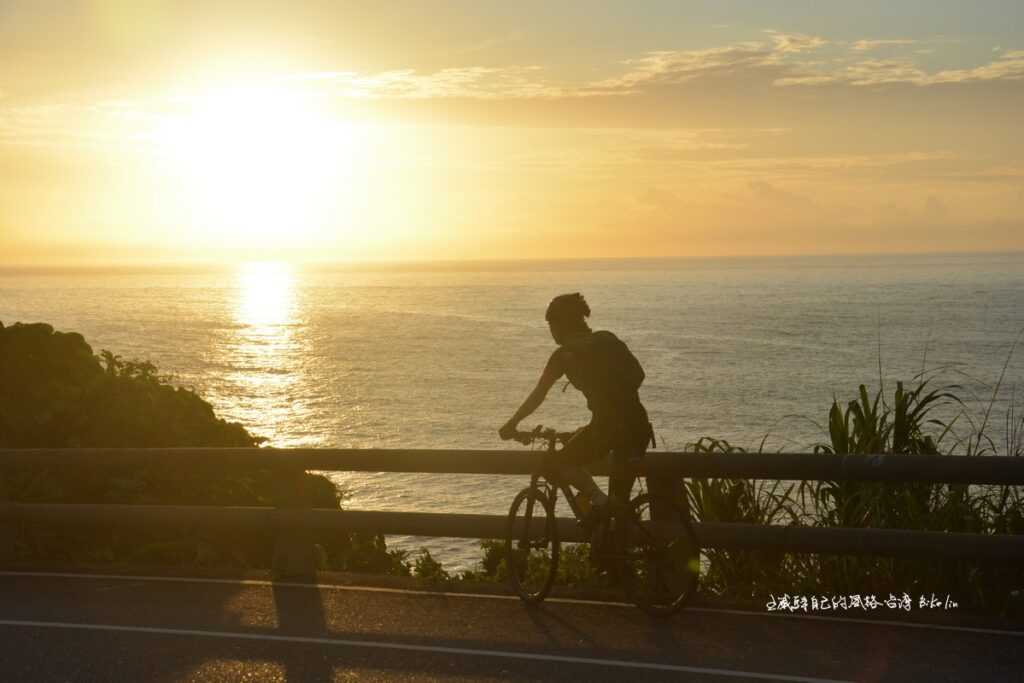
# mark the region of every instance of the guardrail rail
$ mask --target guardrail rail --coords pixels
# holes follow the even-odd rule
[[[312,575],[312,533],[363,531],[385,534],[496,539],[505,536],[506,516],[492,515],[314,509],[304,506],[299,497],[284,492],[279,507],[232,507],[100,504],[43,504],[0,501],[0,523],[47,522],[69,526],[133,526],[212,530],[272,529],[278,536],[275,568],[285,575]],[[280,468],[283,483],[308,470],[508,475],[528,475],[541,469],[543,453],[531,451],[404,449],[145,448],[84,448],[80,449],[0,449],[0,466],[49,467],[65,465],[111,467],[175,463],[178,467]],[[1024,486],[1024,459],[999,456],[954,456],[785,454],[654,452],[632,470],[634,474],[745,479],[904,482]],[[1000,535],[891,529],[827,528],[729,523],[693,523],[701,547],[729,549],[767,549],[800,553],[819,553],[1020,562],[1024,559],[1024,535]],[[567,541],[584,541],[573,518],[558,518],[561,538]],[[594,474],[608,474],[602,467],[593,467]]]

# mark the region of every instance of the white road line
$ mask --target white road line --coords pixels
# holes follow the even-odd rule
[[[562,663],[711,675],[726,677],[737,677],[800,683],[849,683],[832,679],[689,666],[650,662],[496,650],[407,644],[379,641],[368,641],[330,638],[168,628],[98,624],[15,620],[0,620],[0,626],[138,633],[161,635],[265,641],[398,650],[421,652]]]
[[[85,574],[75,573],[17,571],[0,571],[0,576],[108,580],[143,581],[177,583],[196,583],[274,587],[313,588],[324,590],[389,593],[411,595],[519,601],[519,596],[509,595],[423,590],[380,587],[263,580],[257,579],[223,579],[199,577],[175,577],[132,575]],[[547,598],[546,602],[602,606],[635,607],[631,603],[565,598]]]
[[[279,582],[255,579],[225,579],[194,577],[175,577],[70,573],[61,572],[0,571],[0,576],[22,577],[161,582],[172,583],[240,585],[268,587],[280,586],[287,587],[339,591],[370,592],[443,597],[519,601],[518,596],[477,593],[449,592],[379,587],[295,582]],[[1024,630],[1011,630],[924,623],[904,621],[772,612],[757,612],[735,609],[698,607],[686,607],[682,613],[702,613],[749,617],[775,618],[833,623],[845,623],[869,626],[876,625],[895,627],[1015,637],[1024,637]],[[575,604],[592,606],[635,607],[629,603],[565,598],[548,598],[545,603]]]
[[[869,626],[881,625],[885,626],[978,634],[1018,637],[1024,636],[1024,630],[1019,631],[976,627],[970,627],[905,621],[844,617],[833,617],[817,615],[788,613],[782,614],[775,612],[756,612],[734,609],[693,607],[684,608],[683,612],[709,613],[752,617],[781,618],[797,620],[855,624]]]

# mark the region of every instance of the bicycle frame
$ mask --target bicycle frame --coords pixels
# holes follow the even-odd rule
[[[541,471],[531,475],[530,487],[541,492],[550,502],[553,510],[556,506],[559,492],[561,492],[578,522],[583,519],[584,514],[576,501],[569,484],[561,480],[555,472],[556,468],[551,461],[557,456],[556,441],[550,441],[545,453],[544,460]],[[530,499],[527,504],[527,509],[524,515],[528,529],[533,512],[534,500]]]
[[[575,518],[591,536],[590,559],[604,569],[615,582],[622,582],[626,591],[641,609],[656,616],[667,616],[678,611],[697,588],[699,576],[690,569],[698,559],[699,546],[689,522],[689,506],[654,494],[644,492],[627,502],[614,496],[602,513],[586,515],[578,503],[573,486],[563,478],[558,443],[567,443],[573,435],[537,427],[531,432],[516,432],[525,445],[539,438],[547,441],[540,465],[530,478],[530,485],[518,493],[510,509],[506,543],[513,587],[527,604],[540,603],[549,592],[557,572],[560,542],[555,511],[559,490],[563,493]],[[543,522],[543,528],[535,528],[534,517]],[[674,528],[677,514],[681,523],[680,529]],[[686,545],[676,544],[682,538]],[[536,549],[540,555],[530,555]],[[545,565],[545,555],[551,559]]]
[[[542,493],[549,501],[554,510],[560,490],[569,506],[576,520],[580,523],[585,518],[585,514],[581,509],[569,484],[558,477],[550,460],[557,456],[555,441],[550,441],[545,453],[542,471],[531,475],[530,487]],[[529,530],[533,515],[534,500],[532,498],[527,502],[527,506],[524,516],[524,537],[521,542],[529,543]],[[628,549],[623,549],[620,553],[604,551],[600,556],[612,560],[623,560],[632,557]],[[639,524],[629,515],[625,515],[625,522],[636,528],[649,539],[653,539],[649,531]],[[616,510],[611,510],[609,520],[618,520],[622,517]]]
[[[568,482],[562,480],[557,473],[557,466],[553,463],[560,453],[556,446],[561,437],[551,429],[546,433],[542,431],[532,433],[547,440],[547,447],[545,448],[541,471],[531,475],[530,487],[541,493],[549,500],[553,510],[556,504],[559,490],[563,494],[576,520],[581,523],[586,515],[580,508]],[[623,519],[622,521],[636,528],[649,540],[653,538],[650,532],[629,515],[621,515],[619,510],[611,509],[608,521]],[[525,523],[524,534],[529,535],[528,529],[533,517],[534,499],[528,501],[524,517]],[[601,553],[607,559],[620,559],[629,557],[628,548],[622,553]],[[526,537],[520,542],[529,542]]]

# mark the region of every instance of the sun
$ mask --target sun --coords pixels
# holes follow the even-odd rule
[[[244,240],[249,247],[304,246],[329,226],[338,226],[338,216],[352,210],[352,181],[365,163],[366,128],[332,115],[315,96],[278,84],[240,84],[185,98],[157,124],[155,137],[161,161],[172,177],[176,204],[190,216],[191,224],[215,238]]]

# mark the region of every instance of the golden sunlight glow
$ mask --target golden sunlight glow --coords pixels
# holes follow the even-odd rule
[[[337,226],[339,213],[352,212],[352,179],[364,167],[367,129],[330,115],[314,96],[282,85],[240,85],[185,99],[182,106],[159,120],[154,136],[160,154],[181,193],[177,200],[199,228],[218,241],[236,240],[247,245],[272,246],[296,243],[316,235],[329,222]]]
[[[239,294],[237,312],[237,321],[256,330],[259,334],[273,334],[276,327],[289,324],[292,319],[293,297],[293,274],[289,265],[279,262],[249,262],[240,266],[238,273]]]
[[[291,3],[83,0],[58,13],[39,0],[0,0],[0,265],[229,264],[268,260],[339,265],[359,262],[797,255],[1024,250],[1024,141],[1016,112],[1024,108],[1024,31],[1003,11],[963,2],[966,13],[937,13],[941,26],[922,25],[913,11],[868,21],[855,3],[829,3],[829,12],[767,11],[756,2],[751,9],[689,12],[678,3],[649,3],[636,21],[621,22],[622,10],[602,1],[551,14],[486,2],[471,22],[457,3],[352,3],[311,0],[297,12]]]

